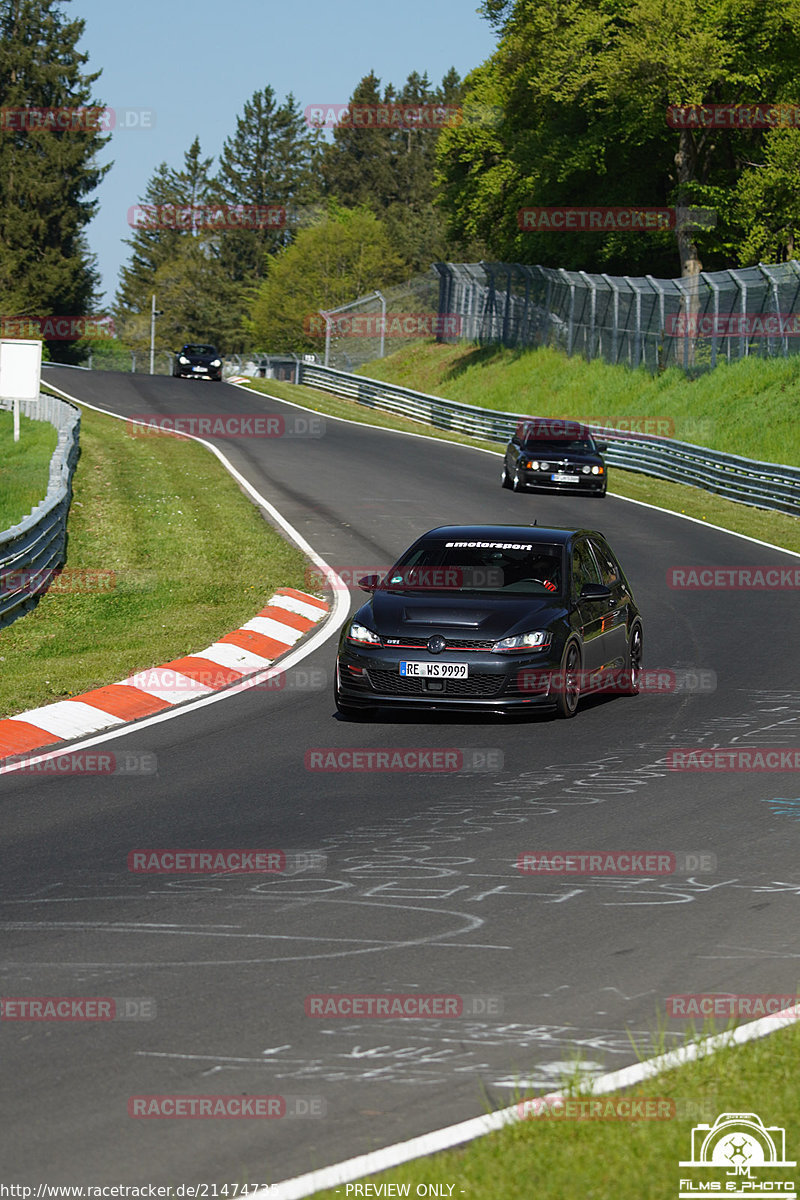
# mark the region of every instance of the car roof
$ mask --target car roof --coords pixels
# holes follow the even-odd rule
[[[453,525],[436,527],[424,534],[417,540],[446,537],[450,540],[460,540],[525,541],[532,543],[564,544],[578,534],[605,536],[595,530],[568,528],[546,527],[535,525]]]

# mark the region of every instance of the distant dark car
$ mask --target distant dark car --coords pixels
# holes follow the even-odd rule
[[[519,491],[529,488],[585,493],[597,496],[605,496],[607,488],[607,470],[601,453],[607,449],[606,443],[596,441],[588,429],[574,422],[540,419],[521,424],[506,449],[501,479],[503,487]]]
[[[372,597],[347,621],[341,636],[336,667],[335,704],[342,715],[368,714],[381,706],[460,710],[483,709],[506,712],[529,708],[554,708],[560,717],[573,717],[582,694],[597,690],[636,694],[642,665],[643,623],[628,581],[604,536],[595,530],[481,525],[438,527],[421,536],[383,577],[374,574],[359,580],[359,586]]]
[[[176,353],[173,369],[173,377],[182,377],[205,378],[217,381],[222,381],[222,360],[220,354],[214,346],[209,344],[189,343]]]

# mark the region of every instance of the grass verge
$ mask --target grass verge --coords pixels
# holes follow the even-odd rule
[[[194,442],[163,436],[133,437],[122,422],[82,408],[80,457],[75,474],[68,526],[67,570],[59,583],[65,587],[45,594],[35,609],[0,632],[0,718],[125,678],[131,673],[203,648],[254,616],[278,586],[307,587],[304,555],[275,532],[211,453]],[[92,572],[104,573],[95,586]]]
[[[653,1079],[623,1094],[627,1097],[655,1097],[675,1100],[676,1117],[664,1120],[562,1119],[543,1113],[471,1142],[465,1148],[441,1153],[369,1177],[373,1195],[417,1195],[418,1185],[435,1183],[453,1186],[452,1197],[465,1196],[472,1200],[527,1200],[536,1195],[552,1200],[642,1200],[671,1200],[678,1195],[680,1178],[696,1181],[721,1180],[720,1191],[725,1194],[726,1182],[723,1170],[681,1168],[678,1162],[691,1158],[691,1128],[702,1122],[712,1124],[722,1112],[757,1113],[766,1126],[778,1125],[786,1130],[786,1158],[797,1159],[800,1112],[796,1065],[800,1049],[800,1030],[796,1024],[747,1045],[729,1047]],[[796,1180],[796,1170],[765,1169],[754,1173],[753,1181],[767,1179]],[[314,1194],[331,1200],[357,1194],[344,1186]],[[395,1184],[394,1190],[378,1189],[381,1184]]]
[[[742,505],[706,491],[611,467],[609,474],[610,492],[688,516],[800,553],[800,520],[789,515]],[[256,379],[249,381],[248,388],[287,400],[318,412],[385,428],[398,429],[488,449],[498,455],[497,475],[499,484],[501,446],[436,428],[404,417],[382,412],[302,385],[298,386],[281,381]],[[403,384],[427,391],[422,380]],[[592,514],[591,522],[599,518]]]
[[[695,378],[674,367],[655,377],[643,370],[567,356],[552,348],[513,350],[497,346],[451,345],[428,342],[415,344],[359,368],[362,374],[481,407],[533,415],[566,417],[591,423],[648,417],[664,422],[657,430],[670,437],[759,460],[800,466],[800,438],[797,433],[797,409],[800,392],[800,354],[786,359],[748,358],[722,365]]]
[[[2,449],[2,468],[0,472],[0,531],[7,529],[23,520],[45,497],[48,485],[50,461],[57,444],[57,431],[49,422],[32,420],[20,415],[20,440],[16,444],[13,440],[13,413],[0,410],[0,445]]]

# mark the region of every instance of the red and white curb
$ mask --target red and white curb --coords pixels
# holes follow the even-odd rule
[[[68,700],[62,700],[0,721],[0,767],[3,758],[27,753],[63,741],[72,740],[166,710],[172,706],[223,689],[272,664],[329,613],[327,602],[295,589],[279,588],[262,611],[240,628],[229,633],[205,649],[137,673],[117,683],[103,686]]]

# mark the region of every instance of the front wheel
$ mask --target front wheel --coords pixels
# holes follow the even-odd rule
[[[621,694],[630,696],[639,694],[640,682],[643,660],[643,634],[642,627],[638,622],[633,625],[629,637],[627,658],[622,687],[620,688]]]
[[[501,486],[505,489],[512,489],[512,482],[507,469],[506,463],[504,461],[501,477]]]
[[[512,490],[516,492],[520,492],[524,490],[524,485],[520,477],[519,469],[516,467],[512,482]]]
[[[556,712],[559,718],[567,719],[573,717],[577,711],[580,698],[580,676],[581,657],[579,647],[574,641],[570,641],[565,648],[559,669],[560,675],[560,685],[557,693]]]

